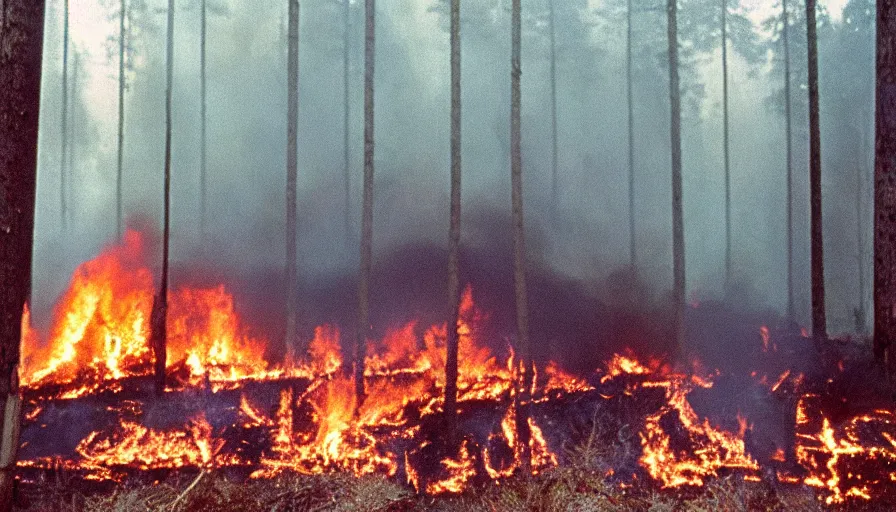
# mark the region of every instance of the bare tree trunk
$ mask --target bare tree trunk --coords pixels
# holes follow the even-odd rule
[[[374,83],[375,61],[375,0],[365,0],[365,53],[364,126],[364,161],[362,223],[360,250],[360,270],[358,296],[359,304],[359,321],[354,350],[354,373],[356,397],[356,406],[360,407],[365,397],[364,364],[366,342],[370,328],[369,317],[369,291],[372,260],[373,195],[374,159]]]
[[[297,278],[297,148],[298,111],[299,7],[298,0],[288,0],[288,65],[287,156],[286,199],[286,299],[287,313],[286,338],[286,360],[291,363],[298,354],[297,331],[297,295],[298,291]]]
[[[682,192],[682,163],[680,126],[681,128],[680,85],[678,63],[677,8],[677,0],[668,0],[667,8],[668,18],[668,53],[670,84],[672,176],[673,263],[674,321],[674,342],[676,351],[681,352],[684,343],[685,284],[684,230]]]
[[[556,39],[555,16],[555,0],[549,0],[549,21],[550,43],[550,71],[551,105],[552,153],[552,186],[551,209],[553,222],[557,220],[557,214],[559,207],[559,198],[560,190],[558,168],[558,133],[557,100],[556,57]]]
[[[787,314],[788,320],[792,323],[795,317],[794,304],[793,259],[793,195],[792,190],[793,186],[792,157],[792,122],[790,52],[789,39],[789,23],[788,0],[782,0],[783,30],[784,60],[784,67],[785,75],[784,79],[786,142],[786,170],[787,182],[786,189],[787,201],[787,279],[788,291]]]
[[[118,111],[118,142],[117,163],[116,186],[116,202],[117,236],[121,236],[123,232],[122,184],[123,170],[124,119],[125,73],[125,46],[126,34],[125,29],[126,7],[126,0],[121,0],[120,5],[119,46]]]
[[[855,312],[856,334],[863,337],[867,334],[866,325],[865,256],[865,239],[864,235],[865,219],[863,212],[864,182],[863,175],[865,171],[864,152],[867,147],[867,140],[864,122],[867,118],[863,109],[858,128],[860,141],[857,152],[856,165],[856,192],[855,196],[856,222],[858,277],[858,306]]]
[[[68,114],[68,60],[69,38],[69,0],[64,0],[63,56],[62,83],[62,103],[61,126],[61,145],[60,168],[60,204],[61,224],[64,230],[67,226],[68,218],[66,167],[68,127],[67,128]]]
[[[626,74],[627,80],[628,136],[629,183],[628,183],[629,213],[630,257],[630,264],[632,272],[637,272],[636,239],[635,190],[635,175],[634,162],[635,158],[634,143],[634,117],[632,43],[633,45],[632,6],[632,0],[627,0],[627,40],[626,55],[627,61]]]
[[[344,232],[346,247],[350,244],[352,239],[351,220],[351,212],[350,208],[351,202],[350,157],[350,86],[349,82],[350,76],[350,55],[351,15],[350,0],[343,0],[343,21],[344,25],[343,40],[343,148],[344,194]]]
[[[72,204],[69,210],[69,218],[74,225],[77,221],[78,204],[79,206],[75,185],[78,181],[78,176],[76,164],[76,155],[75,148],[77,143],[76,132],[76,124],[77,119],[75,107],[69,109],[69,115],[68,130],[70,134],[71,141],[68,145],[68,166],[70,178],[68,181],[68,196]],[[82,59],[76,47],[74,50],[72,68],[72,82],[70,90],[70,95],[73,99],[78,97],[80,59]]]
[[[166,119],[165,130],[164,197],[163,249],[161,282],[158,295],[155,299],[151,319],[151,337],[154,355],[155,391],[158,396],[164,395],[166,377],[165,373],[167,354],[167,319],[168,297],[169,262],[170,217],[171,146],[172,102],[173,69],[174,17],[175,4],[174,0],[169,0],[167,18],[166,73],[166,100],[165,107]]]
[[[44,17],[44,2],[32,0],[0,0],[0,227],[0,286],[4,292],[0,296],[0,512],[12,512],[14,504],[14,485],[21,416],[21,398],[18,378],[20,359],[21,321],[24,306],[30,291],[31,279],[38,136]]]
[[[728,67],[727,48],[728,44],[727,25],[727,0],[722,0],[722,13],[721,17],[722,33],[722,57],[723,79],[723,133],[725,188],[725,215],[726,237],[725,268],[725,279],[726,289],[730,289],[731,282],[732,260],[731,202],[731,186],[729,140],[729,114],[728,91]]]
[[[808,68],[810,148],[810,180],[811,238],[812,320],[813,336],[817,342],[827,338],[826,323],[822,213],[821,162],[819,109],[818,64],[816,24],[816,0],[806,0],[807,20]]]
[[[461,229],[461,180],[462,176],[461,159],[461,59],[460,36],[460,0],[451,0],[450,19],[451,114],[451,187],[448,265],[448,293],[449,313],[447,321],[447,346],[445,399],[444,412],[450,424],[453,428],[456,413],[459,339],[458,327],[460,307],[459,252]]]
[[[876,149],[875,153],[874,230],[874,351],[875,357],[885,365],[893,376],[896,371],[896,358],[893,353],[893,341],[896,337],[896,244],[892,243],[896,235],[896,2],[878,2],[877,9]]]
[[[512,0],[512,48],[511,71],[511,164],[514,273],[518,352],[523,365],[522,380],[517,399],[517,426],[524,468],[528,470],[530,463],[530,451],[529,446],[530,432],[528,423],[530,394],[534,373],[531,348],[528,330],[528,310],[526,280],[526,254],[524,233],[521,140],[521,0]]]
[[[200,107],[201,127],[200,158],[200,232],[204,243],[207,230],[206,222],[207,206],[207,134],[206,129],[207,123],[206,82],[207,78],[206,71],[206,46],[207,12],[206,0],[201,0],[200,13],[200,91],[201,103]]]

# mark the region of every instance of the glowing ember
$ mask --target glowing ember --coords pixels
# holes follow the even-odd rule
[[[22,318],[23,382],[38,399],[27,401],[26,421],[40,423],[43,415],[56,413],[55,401],[71,400],[92,393],[131,394],[102,409],[116,419],[106,429],[83,434],[71,458],[37,457],[19,463],[22,468],[65,468],[93,479],[122,480],[129,469],[152,470],[238,466],[251,469],[253,478],[269,478],[284,472],[313,473],[344,471],[359,475],[378,473],[405,479],[419,491],[432,494],[461,492],[478,478],[504,479],[526,468],[538,474],[562,462],[548,441],[557,439],[552,416],[534,412],[528,419],[529,449],[521,447],[515,405],[521,363],[508,346],[496,353],[482,337],[485,316],[476,308],[470,286],[465,289],[461,303],[458,394],[458,417],[477,411],[490,418],[477,438],[467,431],[462,441],[426,462],[427,451],[435,447],[433,425],[441,425],[444,389],[446,326],[405,322],[388,331],[382,340],[369,340],[365,356],[365,398],[357,404],[353,379],[346,372],[338,327],[317,326],[305,359],[272,368],[264,358],[268,342],[250,335],[224,285],[206,289],[182,287],[170,294],[168,368],[176,391],[196,403],[174,416],[182,419],[158,427],[158,414],[145,414],[138,378],[151,374],[152,362],[147,342],[147,324],[154,292],[152,274],[144,263],[144,236],[129,230],[121,242],[78,268],[54,312],[46,344],[32,327],[27,306]],[[663,487],[699,486],[724,471],[733,471],[746,481],[760,481],[759,465],[747,449],[745,437],[751,427],[743,417],[731,431],[697,415],[688,398],[692,390],[712,388],[720,372],[675,374],[655,361],[645,364],[629,352],[612,356],[596,385],[565,372],[553,361],[537,368],[530,410],[585,396],[592,400],[655,398],[631,444],[641,449],[638,460],[652,480]],[[896,415],[882,409],[834,423],[819,407],[820,394],[799,393],[805,375],[777,368],[773,374],[752,373],[764,394],[796,400],[793,422],[796,432],[792,461],[780,447],[770,457],[780,483],[803,484],[822,490],[828,504],[871,498],[896,480]],[[232,439],[249,432],[258,448],[224,449]],[[760,329],[763,351],[777,351],[767,326]],[[781,468],[796,463],[807,471],[796,476]],[[213,415],[209,403],[233,400]],[[627,489],[641,476],[632,474],[632,481],[618,483]],[[225,423],[216,413],[225,408],[230,417]]]

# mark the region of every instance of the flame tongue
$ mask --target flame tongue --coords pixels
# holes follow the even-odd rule
[[[365,361],[366,400],[357,405],[352,380],[345,375],[338,328],[317,326],[305,360],[288,367],[270,367],[264,358],[267,341],[249,335],[226,288],[219,286],[206,289],[183,287],[170,295],[168,370],[183,385],[169,399],[189,402],[174,425],[149,421],[141,401],[117,399],[110,425],[82,438],[65,466],[91,478],[121,480],[129,469],[155,470],[241,466],[251,469],[254,478],[272,477],[284,472],[313,473],[336,470],[359,474],[380,473],[405,479],[418,490],[433,494],[463,491],[479,478],[504,479],[526,467],[537,474],[561,463],[548,441],[558,438],[538,408],[582,396],[592,400],[656,398],[632,444],[641,446],[638,461],[652,480],[665,488],[702,485],[722,472],[735,471],[749,481],[758,479],[760,466],[747,449],[745,437],[751,426],[740,417],[736,429],[727,430],[698,415],[688,399],[692,390],[712,387],[716,374],[703,378],[672,373],[654,361],[645,364],[630,353],[615,355],[607,364],[597,388],[562,371],[554,362],[539,368],[532,399],[528,451],[521,448],[514,399],[520,366],[511,349],[497,356],[480,337],[485,316],[476,309],[469,286],[464,292],[461,305],[458,404],[464,438],[457,446],[437,448],[443,401],[446,325],[425,327],[410,321],[388,332],[382,342],[369,344]],[[49,341],[44,349],[30,322],[30,310],[23,311],[23,381],[34,396],[26,420],[38,425],[54,404],[97,391],[140,396],[138,381],[152,371],[146,324],[154,294],[152,274],[143,263],[143,235],[129,230],[122,242],[79,267],[55,311]],[[801,395],[793,420],[797,434],[792,462],[781,448],[771,457],[780,466],[799,464],[807,473],[796,476],[779,469],[780,482],[802,483],[822,490],[829,505],[870,498],[896,479],[896,415],[883,409],[835,423],[816,406],[816,395]],[[796,396],[804,375],[787,370],[762,377],[763,390],[774,396]],[[774,354],[778,349],[767,328],[760,329],[761,350]],[[60,462],[36,457],[21,463],[22,467],[54,467]],[[874,471],[859,471],[870,464]]]

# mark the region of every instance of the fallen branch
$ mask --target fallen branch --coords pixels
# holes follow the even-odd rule
[[[204,476],[207,472],[207,470],[203,469],[190,485],[178,496],[176,500],[169,505],[169,510],[174,510],[177,504],[195,487]]]

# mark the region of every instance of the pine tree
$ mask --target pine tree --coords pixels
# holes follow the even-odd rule
[[[0,297],[0,512],[11,512],[14,506],[13,493],[22,409],[18,375],[20,362],[21,319],[31,284],[38,137],[45,2],[30,0],[3,0],[0,4],[0,72],[0,194],[4,207],[0,209],[0,279],[4,290]]]
[[[286,277],[287,295],[286,299],[287,313],[286,340],[287,360],[291,361],[298,355],[297,326],[297,292],[297,174],[297,130],[298,120],[299,10],[298,0],[288,0],[288,68],[287,151],[286,204]]]
[[[365,397],[364,364],[366,342],[370,328],[369,317],[369,292],[372,261],[373,195],[374,160],[374,83],[375,61],[375,0],[365,0],[365,62],[364,85],[364,164],[361,237],[360,250],[360,269],[358,295],[359,307],[358,328],[354,348],[354,374],[356,397],[356,407],[360,407]]]
[[[874,251],[874,353],[876,358],[887,367],[892,376],[896,372],[896,355],[893,350],[896,333],[896,244],[892,243],[896,235],[896,86],[896,8],[896,4],[889,2],[877,2],[876,110],[876,130],[874,210],[875,226]]]
[[[822,215],[821,164],[818,74],[818,60],[816,26],[816,0],[806,0],[808,60],[810,170],[811,250],[811,270],[812,320],[813,336],[816,342],[827,338],[825,299],[824,264]]]
[[[343,0],[343,154],[344,208],[344,234],[347,247],[351,240],[351,213],[350,209],[351,199],[350,156],[350,82],[351,18],[351,11],[350,0]]]
[[[789,23],[788,0],[782,0],[782,17],[783,23],[782,36],[784,59],[784,89],[786,153],[786,175],[787,183],[786,188],[787,216],[787,282],[788,290],[787,317],[790,322],[794,321],[795,312],[794,307],[793,253],[793,167],[791,85],[791,72],[789,36],[790,30]]]
[[[204,242],[207,230],[206,222],[207,208],[207,104],[207,78],[206,53],[207,9],[206,0],[201,0],[200,9],[200,121],[200,212],[200,232]]]
[[[126,35],[125,23],[127,12],[126,0],[121,0],[120,4],[119,23],[119,53],[118,100],[118,128],[117,151],[116,196],[116,210],[117,228],[116,235],[121,236],[123,232],[123,215],[122,192],[123,168],[124,124],[124,111],[126,55],[125,56]]]
[[[68,204],[67,189],[66,162],[68,146],[68,100],[69,96],[68,83],[68,63],[69,41],[69,0],[64,0],[63,6],[64,12],[63,42],[62,81],[62,94],[61,131],[60,177],[60,205],[61,223],[64,229],[67,225],[68,219]]]
[[[521,140],[521,0],[512,0],[512,27],[511,34],[512,42],[511,65],[511,138],[510,142],[512,195],[513,251],[516,315],[517,337],[517,350],[524,369],[517,394],[517,410],[516,423],[524,467],[528,468],[530,461],[529,439],[531,434],[528,426],[530,393],[534,376],[534,370],[528,328],[528,307],[526,281],[526,254],[524,233]]]
[[[449,313],[447,321],[447,340],[446,379],[444,413],[452,426],[456,412],[457,392],[459,336],[458,328],[460,307],[459,251],[461,230],[461,83],[460,14],[460,0],[451,0],[450,19],[451,118],[451,142],[450,146],[451,172],[451,192],[448,264],[448,295]]]
[[[168,1],[167,21],[166,68],[165,133],[163,230],[163,248],[161,282],[158,294],[155,298],[151,315],[151,343],[154,355],[155,392],[160,397],[164,392],[166,384],[167,336],[167,322],[169,267],[170,215],[171,148],[172,101],[174,45],[174,16],[175,4],[174,0]]]
[[[668,24],[668,58],[670,91],[672,170],[672,210],[673,232],[673,255],[674,333],[675,349],[680,352],[684,347],[685,286],[685,260],[682,179],[681,131],[681,101],[678,62],[677,0],[668,0],[667,8]]]

